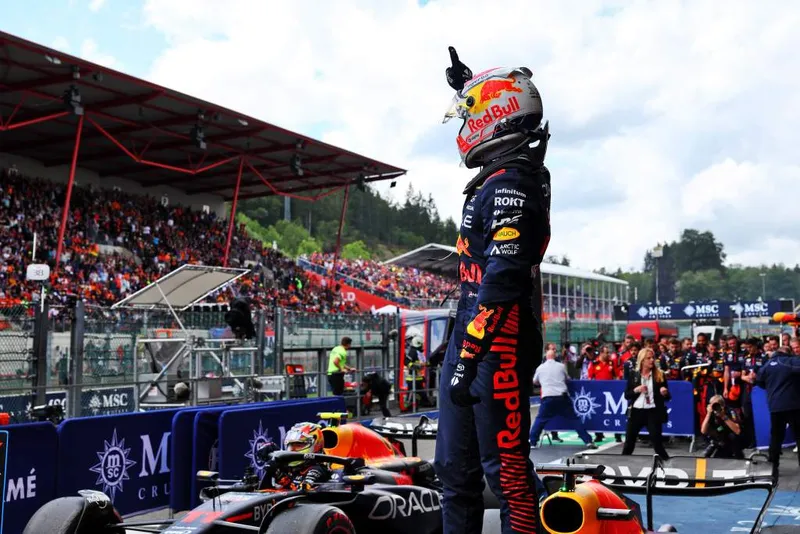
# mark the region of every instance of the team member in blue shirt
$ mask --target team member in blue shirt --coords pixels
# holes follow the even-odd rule
[[[786,425],[790,426],[794,436],[800,436],[800,356],[800,338],[793,338],[790,342],[790,346],[796,355],[791,355],[776,351],[773,356],[760,370],[755,380],[755,384],[766,390],[770,415],[771,430],[769,450],[769,459],[777,473],[782,445],[785,435]],[[797,461],[800,465],[800,456]]]

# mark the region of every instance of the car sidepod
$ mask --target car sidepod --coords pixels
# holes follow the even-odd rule
[[[374,484],[366,487],[361,491],[353,493],[351,501],[336,504],[351,520],[357,532],[379,532],[383,534],[406,534],[410,532],[417,534],[434,534],[442,531],[441,495],[437,491],[419,486]]]

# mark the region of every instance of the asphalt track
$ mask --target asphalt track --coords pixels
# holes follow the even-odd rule
[[[763,491],[753,490],[725,496],[704,498],[670,497],[654,497],[654,525],[671,524],[681,533],[721,534],[731,532],[749,532],[759,510],[767,496]],[[795,454],[789,449],[784,449],[780,472],[779,487],[768,510],[764,526],[773,528],[776,534],[800,533],[800,471]],[[545,439],[540,447],[531,451],[531,458],[536,463],[550,463],[583,452],[588,452],[574,433],[564,432],[559,434],[564,443],[552,443]],[[673,439],[666,447],[671,454],[688,454],[689,442],[684,440]],[[612,454],[621,452],[621,445],[614,441],[613,436],[609,436],[601,445],[597,452]],[[435,445],[433,441],[420,441],[418,452],[422,458],[433,458]],[[168,511],[163,510],[147,514],[136,516],[135,520],[152,519],[163,519],[169,517]],[[652,456],[652,449],[639,444],[634,454]],[[645,509],[644,497],[630,496],[641,505],[643,514]],[[532,406],[531,412],[534,419],[539,406]],[[128,529],[128,534],[138,534],[142,531]],[[409,442],[406,450],[410,450]]]

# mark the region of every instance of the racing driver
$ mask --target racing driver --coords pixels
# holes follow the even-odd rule
[[[475,75],[459,61],[454,49],[449,48],[454,67],[446,69],[448,80],[457,93],[444,121],[457,117],[463,120],[457,139],[458,151],[466,168],[482,168],[463,190],[466,195],[457,246],[461,296],[458,304],[455,330],[447,347],[440,385],[440,416],[434,466],[444,486],[443,514],[445,534],[478,534],[482,531],[484,474],[491,490],[499,500],[503,533],[534,533],[538,531],[538,497],[529,444],[531,420],[529,409],[533,374],[543,351],[541,278],[539,267],[550,239],[550,175],[543,163],[549,135],[539,92],[532,82],[529,68],[497,68]]]
[[[278,470],[273,476],[276,488],[287,489],[297,489],[305,486],[318,484],[329,480],[331,476],[330,470],[326,466],[320,465],[306,465],[303,460],[288,463],[288,469]],[[324,444],[321,425],[315,423],[305,422],[294,425],[287,433],[284,439],[284,449],[288,451],[315,454],[323,454]]]

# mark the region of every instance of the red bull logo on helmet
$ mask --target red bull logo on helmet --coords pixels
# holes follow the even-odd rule
[[[523,89],[516,84],[514,78],[509,77],[501,79],[489,79],[481,83],[477,83],[466,92],[466,97],[472,97],[474,103],[469,108],[471,115],[478,115],[489,108],[493,100],[500,99],[504,92],[522,93]]]
[[[467,125],[471,133],[479,132],[498,120],[513,114],[520,110],[520,104],[516,97],[511,97],[506,105],[495,104],[489,107],[484,114],[475,118],[471,118],[467,121]]]

